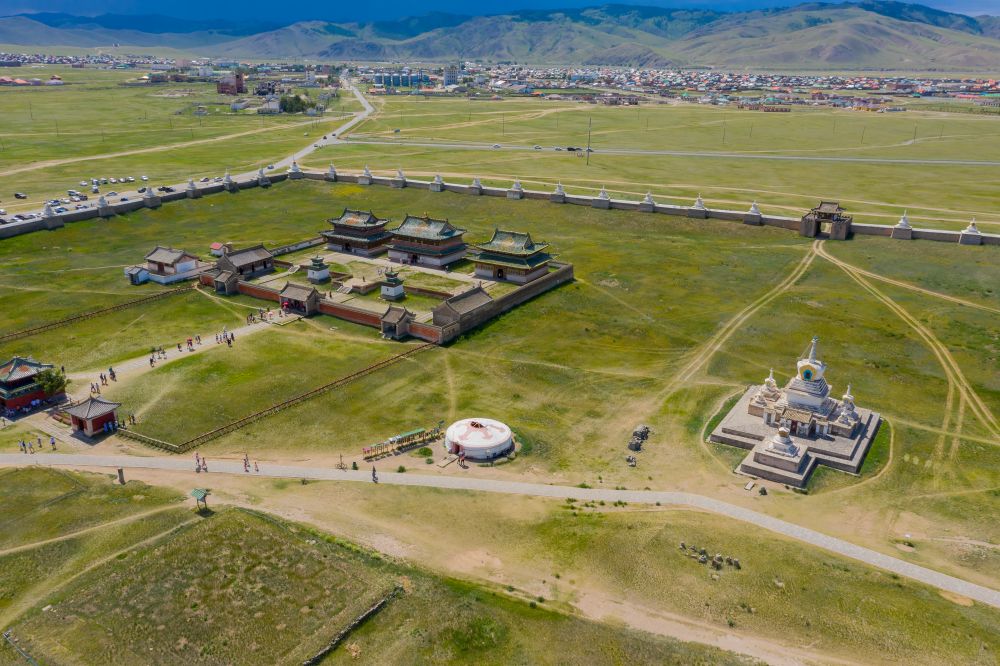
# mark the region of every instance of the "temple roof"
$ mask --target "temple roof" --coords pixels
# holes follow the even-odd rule
[[[220,258],[220,262],[227,261],[237,268],[244,265],[273,258],[272,253],[265,248],[262,243],[255,246],[239,250],[232,251]]]
[[[845,210],[839,205],[839,202],[822,201],[819,206],[814,209],[816,212],[829,213],[834,214]]]
[[[182,250],[158,246],[155,249],[145,256],[145,260],[153,262],[173,265],[181,261],[186,257],[193,260],[198,258]]]
[[[315,288],[288,282],[280,292],[280,296],[283,298],[296,301],[305,302],[315,294],[319,294]]]
[[[327,221],[331,224],[337,224],[355,227],[367,228],[385,225],[390,220],[379,218],[370,211],[364,211],[345,208],[343,212],[339,218],[331,218]]]
[[[32,377],[47,369],[52,369],[53,365],[39,362],[30,357],[23,357],[15,356],[8,361],[0,365],[0,382],[10,382]]]
[[[488,252],[526,256],[543,251],[550,246],[546,242],[534,243],[528,233],[522,232],[500,230],[495,228],[491,239],[487,242],[475,245],[478,249]]]
[[[390,324],[397,324],[407,318],[412,318],[413,314],[403,307],[394,306],[390,306],[381,317],[381,321]]]
[[[467,291],[446,300],[434,308],[434,310],[443,309],[449,309],[459,315],[465,314],[492,302],[492,298],[480,285],[472,289]]]
[[[463,236],[466,230],[457,228],[452,225],[446,220],[438,220],[427,216],[421,217],[407,215],[402,224],[397,228],[392,230],[394,234],[422,239],[437,240],[444,240]]]
[[[102,416],[112,412],[122,405],[121,403],[111,402],[99,397],[91,397],[76,405],[66,408],[64,412],[81,419],[88,420]]]

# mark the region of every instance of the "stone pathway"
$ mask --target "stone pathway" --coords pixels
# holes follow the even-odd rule
[[[683,492],[598,489],[478,478],[470,476],[434,476],[409,473],[379,472],[379,484],[400,485],[544,497],[561,499],[572,498],[582,501],[624,502],[639,504],[689,507],[725,516],[829,551],[837,554],[1000,609],[1000,591],[963,580],[765,514],[701,495]],[[354,471],[312,466],[290,466],[265,463],[259,473],[245,473],[242,461],[208,460],[208,473],[194,473],[193,459],[176,457],[139,457],[119,455],[34,454],[0,454],[0,466],[62,466],[78,468],[99,467],[153,469],[189,473],[192,483],[204,483],[211,474],[229,474],[275,478],[301,478],[317,480],[361,482],[369,484],[372,493],[380,487],[371,482],[371,471]]]

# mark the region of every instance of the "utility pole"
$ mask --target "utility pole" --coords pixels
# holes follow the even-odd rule
[[[591,153],[592,116],[588,118],[588,139],[587,144],[586,165],[589,166],[589,162]]]
[[[866,126],[863,126],[863,129],[861,137],[861,145],[863,145],[866,131]]]

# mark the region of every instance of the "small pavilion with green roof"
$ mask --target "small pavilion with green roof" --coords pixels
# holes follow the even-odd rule
[[[552,257],[547,251],[549,244],[542,242],[534,242],[528,233],[495,229],[490,240],[484,243],[474,245],[474,249],[477,253],[472,259],[475,265],[475,275],[484,279],[524,284],[544,276],[548,271],[549,263]]]

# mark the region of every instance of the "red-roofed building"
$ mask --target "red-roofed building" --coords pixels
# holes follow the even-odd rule
[[[29,357],[15,357],[0,365],[0,408],[15,410],[29,405],[35,400],[42,400],[52,397],[46,393],[37,380],[37,375],[54,367],[50,364],[41,363]]]

